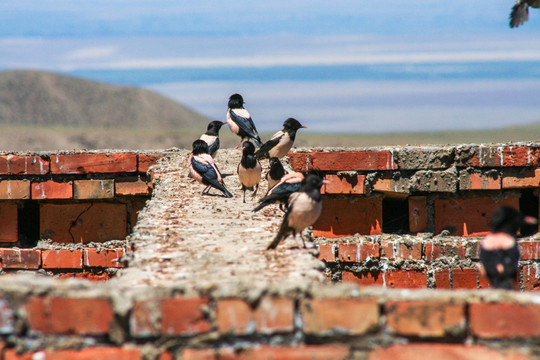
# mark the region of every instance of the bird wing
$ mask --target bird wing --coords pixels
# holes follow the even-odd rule
[[[203,179],[209,181],[216,180],[221,183],[221,175],[219,171],[215,165],[212,157],[208,154],[200,154],[193,157],[191,161],[192,167],[201,175]]]
[[[217,136],[215,140],[210,146],[209,144],[209,153],[212,155],[214,155],[216,151],[220,148],[220,140]]]
[[[249,113],[246,109],[230,109],[230,114],[232,121],[250,137],[258,137],[257,130],[253,121]]]
[[[513,28],[518,27],[527,21],[528,21],[528,4],[525,2],[517,2],[512,8],[509,18],[510,18],[510,27]]]
[[[271,137],[271,139],[264,143],[261,147],[255,154],[256,155],[258,159],[262,158],[268,155],[268,152],[278,144],[283,137],[284,136],[284,132],[283,131],[279,131]]]

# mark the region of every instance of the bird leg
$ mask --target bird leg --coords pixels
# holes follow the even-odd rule
[[[245,197],[246,189],[244,185],[242,185],[243,195],[243,203],[246,203]]]
[[[296,242],[299,249],[303,248],[302,247],[300,244],[299,240],[297,239],[297,235],[298,234],[294,233],[294,236],[293,236]],[[305,248],[305,244],[303,244],[304,249]],[[303,242],[303,239],[302,240]]]
[[[234,148],[234,149],[238,149],[243,142],[243,138],[242,137],[240,141]]]
[[[258,183],[255,187],[255,189],[252,195],[252,199],[253,198],[255,197],[259,187],[259,185]]]
[[[207,193],[209,191],[210,185],[209,185],[202,191],[201,196],[205,194],[205,191]]]

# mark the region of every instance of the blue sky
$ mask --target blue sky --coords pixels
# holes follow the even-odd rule
[[[294,116],[313,122],[312,130],[325,131],[325,119],[338,116],[332,131],[348,130],[350,122],[360,122],[364,131],[432,130],[502,126],[540,121],[540,106],[537,95],[540,90],[540,10],[531,9],[529,22],[517,29],[508,28],[508,16],[514,1],[486,0],[444,2],[439,0],[335,1],[284,1],[258,2],[240,0],[232,2],[200,1],[195,2],[122,0],[94,1],[59,0],[0,1],[0,70],[35,69],[86,75],[91,78],[150,88],[187,105],[210,117],[222,118],[223,104],[231,92],[244,92],[252,113],[258,113],[262,129],[272,130],[287,117]],[[170,69],[194,75],[167,79]],[[357,73],[350,79],[346,78],[351,67]],[[261,69],[255,77],[247,69]],[[269,82],[279,71],[280,77]],[[161,71],[156,78],[151,72]]]

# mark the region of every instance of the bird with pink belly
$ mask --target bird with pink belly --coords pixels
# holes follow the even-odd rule
[[[250,139],[255,143],[257,147],[261,147],[262,143],[250,114],[244,107],[244,98],[239,94],[234,94],[229,97],[226,121],[231,131],[232,132],[241,138],[235,149],[238,148],[244,139]]]
[[[190,156],[190,174],[192,178],[207,186],[202,192],[201,195],[208,193],[209,189],[212,187],[221,191],[228,199],[234,196],[228,191],[223,182],[222,176],[212,157],[208,152],[208,145],[205,141],[198,139],[193,142],[192,147],[192,152]]]

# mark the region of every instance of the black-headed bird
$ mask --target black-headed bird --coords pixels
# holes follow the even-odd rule
[[[227,118],[227,122],[231,131],[242,139],[234,149],[238,148],[244,139],[250,139],[259,147],[263,144],[258,134],[257,130],[249,112],[244,107],[244,102],[243,97],[239,94],[234,94],[230,96],[228,103]]]
[[[268,246],[267,250],[276,248],[280,242],[288,236],[292,234],[299,248],[301,247],[296,237],[299,233],[302,240],[303,247],[306,247],[304,239],[302,235],[302,231],[316,222],[320,215],[322,210],[322,197],[320,191],[321,187],[325,182],[319,176],[312,174],[308,174],[305,178],[299,191],[291,194],[289,201],[289,206],[283,220],[277,235]]]
[[[512,28],[518,27],[528,21],[529,15],[529,7],[540,8],[540,0],[517,0],[515,5],[512,8],[509,18],[510,21],[508,25]]]
[[[207,127],[207,131],[203,134],[199,138],[207,143],[209,148],[208,151],[211,156],[214,157],[217,151],[220,147],[219,132],[221,128],[226,122],[219,121],[215,120],[210,122]]]
[[[297,130],[301,128],[307,128],[294,118],[289,118],[283,122],[283,129],[274,134],[271,139],[264,143],[256,153],[257,159],[262,159],[272,157],[282,158],[290,151],[295,139]]]
[[[242,186],[243,196],[243,201],[245,204],[245,193],[247,189],[253,190],[252,198],[256,195],[259,185],[261,179],[262,167],[260,163],[254,155],[255,150],[255,146],[249,141],[245,141],[242,148],[243,150],[241,161],[238,165],[237,170],[239,180]]]
[[[234,196],[225,188],[221,174],[212,157],[208,152],[208,144],[199,138],[192,143],[192,152],[190,156],[190,174],[192,178],[205,185],[207,185],[200,195],[202,195],[208,192],[211,186],[221,191],[228,199]]]
[[[263,198],[259,200],[259,205],[251,211],[256,212],[267,206],[271,204],[276,203],[280,204],[280,208],[284,211],[282,205],[287,206],[289,199],[290,195],[300,189],[302,181],[304,180],[304,175],[299,172],[295,172],[288,174],[284,175],[278,183],[269,189]]]
[[[269,160],[269,165],[270,167],[268,172],[266,173],[265,178],[268,184],[268,189],[270,189],[276,185],[286,173],[282,163],[277,157],[271,157]]]
[[[480,251],[481,271],[489,280],[493,288],[512,290],[516,288],[516,278],[518,271],[518,265],[520,253],[516,238],[518,232],[521,226],[538,222],[534,218],[529,216],[525,217],[515,209],[511,207],[505,206],[496,209],[491,218],[489,223],[490,231],[480,243]]]

